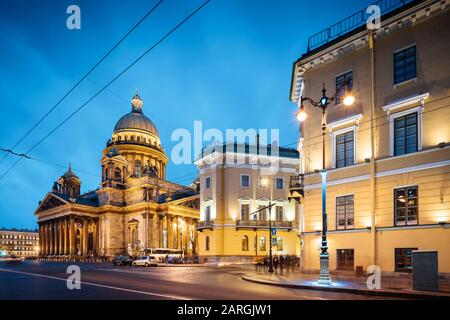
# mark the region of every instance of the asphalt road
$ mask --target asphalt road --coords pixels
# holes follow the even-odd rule
[[[67,285],[67,279],[70,275],[65,272],[69,264],[35,261],[27,261],[21,265],[0,265],[0,299],[103,299],[216,299],[221,300],[226,299],[265,300],[278,299],[287,300],[360,299],[368,299],[364,295],[283,288],[252,283],[240,278],[247,270],[243,267],[116,267],[109,264],[79,264],[81,271],[81,289],[68,290]]]

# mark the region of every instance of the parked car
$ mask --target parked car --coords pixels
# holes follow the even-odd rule
[[[132,265],[133,261],[131,257],[130,256],[126,256],[120,255],[114,258],[113,263],[114,266],[121,266]]]
[[[133,261],[132,266],[147,266],[145,267],[154,266],[158,266],[158,262],[156,258],[153,256],[142,256]]]

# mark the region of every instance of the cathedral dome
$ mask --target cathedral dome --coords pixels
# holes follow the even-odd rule
[[[159,135],[156,127],[152,121],[147,117],[143,114],[142,107],[142,101],[137,92],[132,101],[132,111],[120,118],[115,126],[114,131],[115,132],[122,130],[130,130],[136,129],[146,131],[158,137]]]

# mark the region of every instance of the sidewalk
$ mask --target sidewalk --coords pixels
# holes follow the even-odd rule
[[[381,289],[377,289],[371,290],[367,288],[366,283],[367,277],[357,277],[349,275],[332,275],[333,284],[329,286],[316,284],[317,275],[309,273],[289,272],[282,275],[276,273],[272,274],[265,272],[261,272],[251,271],[242,276],[243,280],[262,284],[310,290],[316,290],[351,293],[378,296],[386,296],[402,298],[423,299],[450,299],[450,285],[448,280],[440,280],[439,292],[430,292],[416,291],[412,290],[412,277],[381,276]]]

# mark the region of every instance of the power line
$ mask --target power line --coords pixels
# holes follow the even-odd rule
[[[92,66],[88,72],[84,74],[82,78],[73,86],[71,88],[63,97],[59,99],[57,103],[50,108],[22,137],[17,141],[11,149],[12,150],[18,146],[40,123],[52,112],[56,109],[58,105],[84,81],[93,70],[109,56],[112,51],[116,48],[137,28],[153,11],[157,9],[157,7],[165,0],[161,0],[149,10],[129,31],[111,48],[102,57],[94,66]],[[0,160],[0,164],[5,160],[9,153],[6,153],[4,157]]]
[[[42,138],[28,150],[25,154],[28,154],[44,141],[58,129],[80,111],[91,101],[96,97],[108,87],[116,80],[126,72],[145,56],[185,23],[206,5],[211,0],[206,0],[195,10],[191,13],[168,32],[159,40],[136,59],[117,75],[98,91],[90,98],[73,112],[46,135]],[[21,156],[1,177],[0,175],[0,181],[19,163],[22,158]]]

